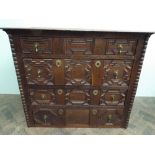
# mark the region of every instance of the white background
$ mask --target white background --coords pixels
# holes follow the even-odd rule
[[[155,32],[155,7],[154,0],[105,0],[54,0],[45,0],[41,1],[27,0],[26,1],[20,0],[0,0],[0,19],[11,20],[31,21],[24,23],[30,25],[36,23],[37,26],[47,26],[55,28],[62,28],[91,29],[127,31],[151,31]],[[1,150],[1,154],[14,154],[18,155],[25,154],[23,155],[36,154],[40,155],[47,154],[59,154],[63,155],[78,154],[117,154],[121,155],[144,154],[154,155],[155,153],[154,149],[155,137],[153,136],[148,137],[144,136],[133,137],[129,136],[124,137],[120,136],[83,136],[85,137],[77,136],[72,137],[66,136],[57,136],[39,137],[35,136],[31,137],[1,137],[0,146]],[[147,52],[144,64],[137,95],[154,96],[155,94],[153,89],[155,76],[154,68],[155,60],[155,51],[154,45],[155,41],[154,36],[151,37]],[[0,78],[2,75],[5,83],[5,79],[4,73],[8,72],[9,77],[5,77],[7,82],[8,78],[13,80],[8,84],[2,85],[10,88],[11,86],[16,87],[16,78],[14,72],[13,65],[10,53],[9,45],[7,42],[7,37],[3,35],[3,39],[0,40],[1,47],[0,52],[0,62],[3,61],[0,66]],[[7,49],[2,45],[7,44]],[[9,71],[4,72],[5,67]],[[5,91],[9,93],[7,89],[2,89]],[[14,92],[18,90],[14,90],[9,89]],[[19,26],[17,22],[16,26]],[[9,26],[7,24],[3,26]],[[8,54],[2,54],[6,52]],[[7,67],[3,64],[7,64]]]

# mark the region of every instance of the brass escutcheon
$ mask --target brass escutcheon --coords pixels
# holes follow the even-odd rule
[[[101,66],[101,62],[102,61],[98,60],[95,62],[95,66],[98,68]]]
[[[96,95],[98,94],[98,90],[93,90],[93,95],[97,96]]]
[[[64,92],[63,91],[62,89],[58,89],[57,93],[60,95]]]
[[[59,67],[60,67],[62,63],[61,60],[57,59],[59,60],[56,60],[56,66]]]

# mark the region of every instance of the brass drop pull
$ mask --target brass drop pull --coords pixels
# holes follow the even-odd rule
[[[107,117],[107,122],[110,123],[111,123],[112,119],[112,115],[110,113]]]
[[[47,122],[47,118],[49,117],[45,114],[44,115],[43,117],[44,121],[45,125]]]
[[[114,71],[113,75],[116,80],[118,77],[118,71]]]
[[[97,114],[97,110],[95,109],[93,109],[92,112],[93,115],[96,115]]]
[[[59,67],[63,64],[62,63],[61,60],[57,59],[59,60],[56,60],[56,66]]]
[[[123,45],[122,44],[118,44],[117,48],[120,54],[124,51],[121,50],[123,49]]]
[[[37,72],[38,76],[39,78],[40,76],[41,70],[39,68]]]
[[[39,43],[35,42],[37,43],[34,43],[35,52],[38,52],[39,50]]]
[[[111,100],[114,101],[115,99],[115,95],[111,95]]]
[[[63,91],[62,89],[58,89],[57,93],[60,95],[64,92]]]
[[[101,62],[102,61],[98,60],[95,62],[95,66],[98,68],[101,66]]]
[[[94,96],[98,95],[98,90],[93,90],[93,94]]]
[[[59,115],[63,115],[64,111],[63,109],[59,109],[58,112]]]
[[[45,99],[45,94],[41,94],[41,98],[44,99]]]

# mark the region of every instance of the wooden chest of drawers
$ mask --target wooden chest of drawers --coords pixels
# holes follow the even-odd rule
[[[23,105],[28,127],[79,127],[121,127],[126,128],[128,124],[130,114],[138,82],[146,46],[150,33],[136,33],[114,32],[67,31],[49,30],[12,29],[5,29],[9,36],[19,85]]]

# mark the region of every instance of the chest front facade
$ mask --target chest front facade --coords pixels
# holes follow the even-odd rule
[[[11,30],[5,30],[9,35],[19,86],[28,127],[29,126],[58,127],[127,127],[128,122],[135,94],[147,42],[150,34],[144,33],[91,32],[65,31],[35,30]]]

